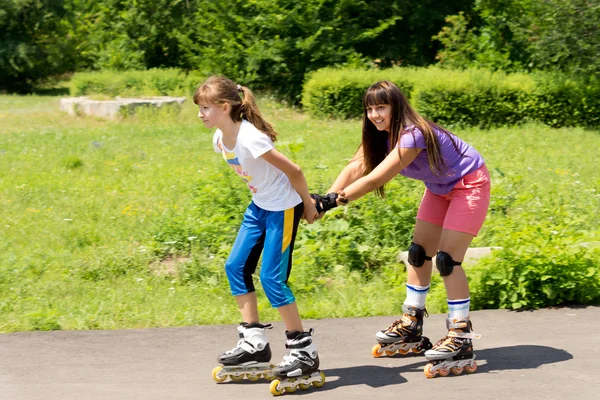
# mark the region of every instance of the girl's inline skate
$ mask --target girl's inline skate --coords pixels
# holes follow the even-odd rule
[[[264,330],[273,328],[270,324],[264,325],[256,323],[251,324],[245,323],[241,323],[237,328],[240,338],[236,346],[231,350],[225,352],[218,357],[218,362],[224,365],[215,367],[212,372],[213,379],[218,382],[224,382],[228,377],[233,381],[240,381],[246,378],[252,381],[255,381],[263,377],[272,381],[273,377],[271,371],[274,366],[270,363],[271,355],[271,350]]]
[[[464,370],[468,373],[472,373],[476,371],[477,365],[473,351],[472,340],[482,337],[478,334],[472,332],[472,324],[468,317],[461,320],[446,320],[448,331],[447,336],[436,343],[433,347],[424,354],[429,362],[425,367],[424,372],[427,378],[433,378],[437,375],[444,376],[448,376],[450,372],[456,375],[460,375]]]
[[[383,355],[392,356],[397,352],[403,356],[411,352],[418,354],[433,347],[430,341],[427,337],[422,336],[423,322],[424,315],[428,315],[424,308],[420,309],[413,306],[403,305],[403,315],[400,319],[396,321],[385,330],[376,333],[376,339],[378,342],[372,349],[372,355],[377,358]]]
[[[322,387],[325,383],[325,374],[319,370],[319,359],[316,346],[312,340],[312,335],[313,331],[311,328],[308,332],[286,331],[287,342],[286,346],[289,350],[289,354],[285,356],[283,361],[272,370],[272,374],[277,378],[271,382],[270,387],[271,393],[276,396],[283,394],[284,391],[290,393],[294,392],[299,388],[305,390],[309,388],[311,384],[315,387]]]

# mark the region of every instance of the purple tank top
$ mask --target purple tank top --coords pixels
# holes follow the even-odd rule
[[[400,148],[419,148],[423,149],[414,160],[404,169],[399,174],[414,179],[423,181],[428,189],[435,194],[441,195],[449,193],[458,181],[468,174],[476,170],[484,165],[484,161],[480,154],[471,146],[454,135],[449,134],[456,144],[458,151],[455,148],[449,136],[434,129],[436,135],[441,147],[441,154],[445,162],[448,169],[437,177],[429,167],[424,137],[419,128],[406,129],[401,135],[398,146]]]

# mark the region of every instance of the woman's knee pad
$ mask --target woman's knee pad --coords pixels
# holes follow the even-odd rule
[[[461,265],[461,262],[457,262],[453,260],[451,256],[447,252],[439,251],[436,255],[436,266],[441,276],[447,276],[451,274],[453,270],[455,265]]]
[[[418,268],[422,266],[425,263],[423,262],[432,260],[432,257],[427,257],[425,250],[422,246],[412,242],[408,252],[408,260],[411,265]]]

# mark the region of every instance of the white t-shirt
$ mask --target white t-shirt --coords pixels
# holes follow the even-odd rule
[[[260,157],[265,153],[275,148],[271,139],[248,121],[243,120],[239,131],[235,148],[231,149],[226,148],[222,141],[222,131],[217,129],[213,138],[214,151],[222,154],[225,160],[246,183],[252,194],[252,199],[257,206],[268,211],[282,211],[296,206],[302,201],[300,196],[292,186],[287,176],[280,170]]]

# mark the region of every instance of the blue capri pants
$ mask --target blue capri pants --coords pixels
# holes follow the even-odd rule
[[[287,284],[292,265],[292,254],[296,235],[300,219],[302,217],[304,205],[300,202],[296,207],[281,211],[268,211],[260,208],[252,201],[244,214],[244,218],[230,254],[225,264],[225,268],[232,294],[236,296],[242,295],[255,291],[253,277],[262,252],[262,263],[260,273],[260,280],[266,295],[272,306],[276,308],[293,303],[295,298]]]

